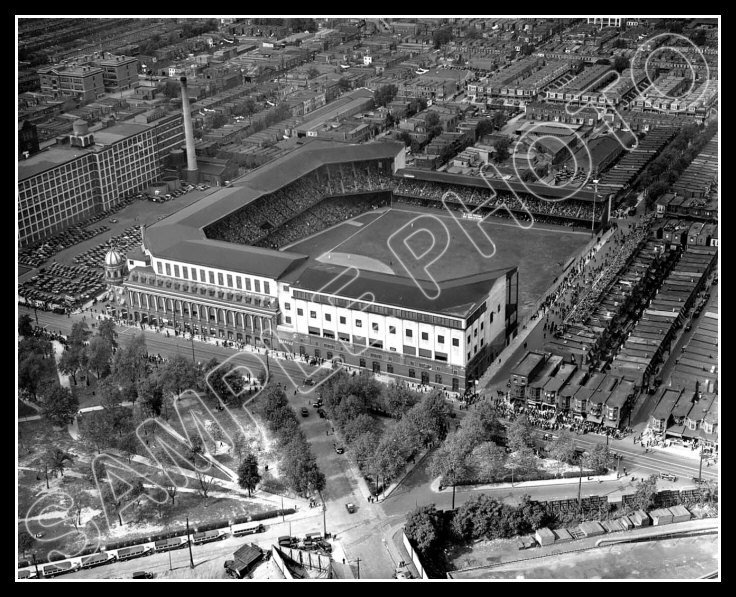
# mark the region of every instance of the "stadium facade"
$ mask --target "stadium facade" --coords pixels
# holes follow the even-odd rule
[[[405,166],[405,151],[402,143],[342,144],[315,140],[270,163],[144,230],[142,253],[128,256],[129,273],[123,285],[123,300],[118,313],[134,323],[171,327],[185,334],[200,335],[323,359],[410,381],[461,392],[482,374],[516,331],[518,295],[518,268],[512,267],[434,282],[392,274],[373,268],[346,267],[294,251],[257,246],[251,231],[278,232],[309,213],[303,198],[288,196],[296,183],[306,193],[329,174],[329,167],[357,173],[359,167],[388,178]],[[332,181],[347,202],[360,200],[360,189]],[[297,215],[282,215],[276,198],[292,204]],[[375,181],[370,197],[382,196]],[[390,188],[382,193],[390,199]],[[317,203],[331,200],[314,198]]]

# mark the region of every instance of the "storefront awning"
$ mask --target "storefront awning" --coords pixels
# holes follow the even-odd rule
[[[600,424],[602,421],[602,416],[595,416],[591,414],[589,414],[586,420],[593,423]]]
[[[618,428],[618,424],[616,421],[606,420],[604,422],[604,426],[610,428]]]

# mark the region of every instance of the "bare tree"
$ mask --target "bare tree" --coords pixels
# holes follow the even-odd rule
[[[197,481],[197,493],[206,501],[208,497],[208,493],[213,482],[214,478],[203,473],[195,470]]]

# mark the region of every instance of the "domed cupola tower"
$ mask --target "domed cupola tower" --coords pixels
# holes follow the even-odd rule
[[[105,262],[104,266],[105,274],[105,281],[107,284],[116,285],[123,283],[126,272],[126,262],[124,256],[114,247],[109,250],[105,256]]]

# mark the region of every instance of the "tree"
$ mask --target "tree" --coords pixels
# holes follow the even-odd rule
[[[370,462],[370,469],[387,482],[397,477],[405,467],[405,459],[401,450],[401,445],[393,432],[383,436],[378,445]]]
[[[345,77],[341,77],[338,81],[337,84],[340,90],[344,92],[345,91],[349,90],[351,88],[351,84],[349,80]]]
[[[56,385],[44,398],[43,416],[55,426],[62,426],[74,420],[79,408],[79,403],[77,398],[69,389]]]
[[[476,126],[476,138],[480,139],[484,136],[493,132],[494,130],[494,126],[492,120],[485,118],[480,120]]]
[[[613,68],[619,73],[630,67],[630,63],[629,59],[624,56],[618,55],[614,58],[613,64]]]
[[[28,552],[32,550],[36,542],[35,538],[25,531],[18,532],[18,548],[20,552],[24,555]]]
[[[206,501],[208,498],[208,494],[214,479],[212,476],[209,476],[195,469],[196,481],[196,490],[199,495]]]
[[[381,87],[376,90],[374,94],[374,101],[377,106],[385,106],[393,100],[396,95],[398,91],[397,85],[389,84]]]
[[[410,146],[412,143],[412,138],[410,134],[406,131],[402,131],[398,133],[397,138],[398,140],[403,141],[406,146]]]
[[[408,538],[419,551],[423,553],[432,552],[439,545],[442,535],[443,526],[442,517],[442,513],[438,511],[434,505],[429,505],[417,508],[409,514],[404,528],[404,532]]]
[[[550,457],[560,462],[560,468],[564,462],[565,463],[572,464],[575,460],[575,441],[569,433],[561,432],[559,436],[551,443],[548,452]]]
[[[444,443],[434,454],[430,463],[429,472],[432,477],[441,477],[441,483],[445,485],[454,486],[460,481],[467,479],[470,471],[467,461],[468,450],[462,441],[462,436],[456,433],[448,437]]]
[[[137,386],[138,402],[141,406],[143,413],[147,416],[160,416],[163,403],[163,389],[160,384],[157,377],[153,375],[145,377],[139,381]]]
[[[584,458],[584,466],[589,469],[599,473],[604,473],[611,461],[611,455],[609,450],[604,444],[597,444],[591,451],[587,452]]]
[[[522,447],[510,454],[505,465],[508,469],[512,470],[514,474],[524,474],[536,471],[537,467],[537,459],[532,449],[528,447]]]
[[[657,475],[652,474],[648,477],[637,482],[635,493],[627,503],[629,511],[633,511],[641,509],[647,511],[651,509],[656,505],[657,485]]]
[[[485,494],[480,494],[473,497],[458,507],[453,514],[450,526],[453,535],[465,541],[477,540],[485,537],[496,538],[505,536],[503,521],[507,515],[505,506],[497,500]]]
[[[523,415],[515,419],[507,428],[506,432],[507,436],[507,445],[512,451],[516,451],[531,446],[533,441],[532,429],[531,425]]]
[[[496,141],[493,146],[495,150],[494,158],[497,163],[500,163],[506,160],[510,156],[509,149],[510,144],[509,139],[503,138]]]
[[[346,441],[351,444],[361,435],[365,433],[376,433],[378,430],[379,424],[374,418],[367,414],[361,413],[356,417],[347,421],[342,430]]]
[[[70,465],[73,461],[73,456],[58,448],[52,447],[47,450],[44,459],[49,472],[52,472],[58,475],[64,476],[64,471],[68,462]]]
[[[451,28],[442,28],[435,30],[432,34],[432,38],[435,50],[451,41],[453,37]]]
[[[128,509],[132,501],[146,493],[142,480],[138,477],[131,480],[125,480],[121,478],[116,478],[113,480],[109,480],[101,485],[100,496],[102,500],[107,506],[107,510],[118,516],[119,523],[121,527],[123,526],[122,511]]]
[[[245,455],[248,451],[248,443],[246,438],[242,431],[238,430],[233,438],[232,453],[238,462],[242,462]]]
[[[319,76],[320,72],[318,69],[312,66],[307,70],[307,74],[309,79],[312,79],[318,76]]]
[[[261,479],[258,469],[258,462],[256,457],[253,453],[248,453],[241,462],[238,468],[238,482],[241,488],[248,490],[249,498],[253,490],[255,490]]]
[[[33,330],[32,319],[29,314],[24,314],[19,317],[18,323],[18,331],[19,335],[24,337],[28,337],[32,336],[34,332]]]
[[[111,445],[112,431],[109,420],[105,415],[104,411],[99,410],[86,413],[82,418],[79,426],[82,439],[91,445],[99,454],[103,448],[106,448]]]
[[[107,338],[96,336],[90,340],[89,344],[86,348],[86,358],[88,367],[96,372],[98,378],[106,376],[109,373],[112,355],[112,346]]]
[[[112,319],[104,319],[99,323],[97,335],[102,338],[108,341],[111,347],[117,347],[117,339],[118,335],[115,328],[115,325]]]
[[[73,324],[68,340],[69,346],[76,347],[82,348],[90,336],[91,332],[86,322],[77,322]]]
[[[697,29],[690,34],[690,38],[693,43],[698,46],[704,46],[707,40],[707,36],[705,30],[701,29]]]
[[[199,385],[199,369],[188,359],[181,354],[177,354],[166,362],[160,373],[159,378],[162,384],[162,389],[176,396],[180,395],[184,391],[188,389],[196,390]]]
[[[384,409],[393,417],[398,419],[420,400],[420,395],[412,391],[404,383],[398,383],[394,381],[385,388],[383,392],[381,401]]]
[[[19,352],[18,373],[18,380],[19,388],[25,391],[35,399],[41,394],[44,385],[55,377],[55,371],[53,359],[49,358],[45,358],[40,354],[29,354],[23,357]]]
[[[370,431],[362,433],[354,439],[351,445],[351,452],[361,469],[368,467],[368,463],[375,452],[379,442],[379,436],[376,432]]]
[[[148,374],[148,353],[145,339],[145,335],[142,333],[133,337],[127,345],[117,350],[113,359],[113,374],[120,385],[124,385],[136,384]]]
[[[468,457],[468,464],[470,473],[475,480],[492,482],[504,477],[507,470],[505,467],[507,456],[504,449],[490,441],[477,445],[472,451]]]

